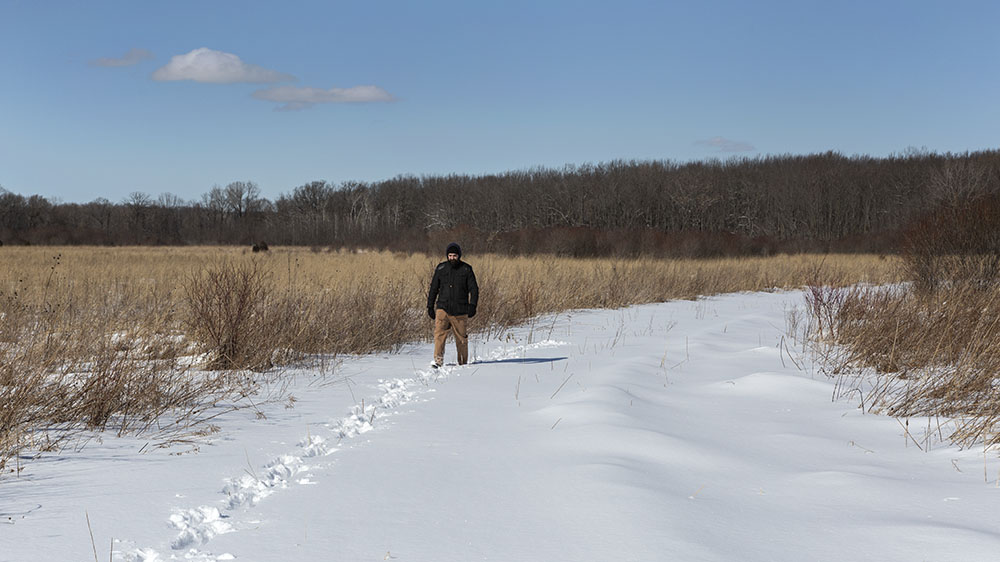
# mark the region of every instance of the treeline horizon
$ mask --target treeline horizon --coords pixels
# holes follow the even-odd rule
[[[0,243],[19,245],[240,245],[265,244],[440,253],[449,241],[459,241],[467,251],[517,255],[544,253],[574,256],[642,255],[688,257],[756,255],[808,252],[896,252],[902,249],[908,231],[927,221],[927,215],[1000,195],[1000,150],[942,154],[912,149],[889,157],[847,156],[837,153],[766,156],[680,163],[669,161],[620,161],[555,168],[538,168],[486,175],[402,176],[374,183],[309,181],[269,201],[252,180],[213,187],[198,200],[187,201],[168,193],[156,197],[137,191],[118,203],[101,198],[89,203],[53,203],[39,195],[24,196],[0,189]]]

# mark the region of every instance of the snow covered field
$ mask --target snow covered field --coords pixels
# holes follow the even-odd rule
[[[347,359],[333,375],[297,370],[290,391],[297,400],[292,409],[278,403],[228,414],[217,420],[221,430],[205,442],[142,451],[147,440],[104,438],[81,449],[31,462],[20,478],[0,482],[0,561],[87,561],[95,558],[88,518],[99,560],[398,561],[621,561],[988,560],[1000,558],[999,463],[981,450],[960,451],[940,443],[925,452],[918,447],[928,420],[910,420],[910,438],[897,420],[862,414],[851,401],[831,402],[833,383],[797,356],[798,367],[782,349],[786,310],[803,304],[801,292],[747,294],[559,315],[513,331],[501,341],[472,341],[473,365],[429,370],[430,344],[414,344],[401,353]],[[455,360],[452,341],[446,359]]]

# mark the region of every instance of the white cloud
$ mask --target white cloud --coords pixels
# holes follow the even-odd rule
[[[327,90],[307,87],[281,86],[268,88],[256,91],[252,94],[254,98],[283,104],[275,109],[284,111],[307,109],[316,104],[329,103],[351,103],[384,102],[394,101],[393,97],[382,88],[371,85],[364,85],[347,88],[331,88]]]
[[[108,67],[120,67],[136,65],[145,60],[154,58],[154,54],[145,49],[139,48],[131,48],[122,58],[115,58],[103,57],[90,62],[91,66]]]
[[[206,83],[270,83],[296,80],[293,76],[244,62],[236,55],[206,48],[199,48],[185,54],[172,57],[168,64],[158,69],[153,73],[152,78],[158,81],[170,81],[189,80]]]
[[[718,152],[751,152],[756,150],[754,146],[748,143],[740,141],[736,141],[717,136],[711,139],[698,141],[694,144],[705,145],[716,148]]]

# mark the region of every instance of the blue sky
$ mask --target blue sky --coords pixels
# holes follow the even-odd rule
[[[914,146],[941,152],[997,148],[1000,143],[1000,1],[845,1],[555,2],[418,2],[414,1],[284,2],[202,0],[198,2],[0,1],[0,185],[9,191],[83,203],[102,196],[116,202],[135,191],[197,199],[214,185],[250,179],[271,199],[309,181],[375,181],[405,174],[487,173],[628,159],[686,160],[826,151],[883,156]]]

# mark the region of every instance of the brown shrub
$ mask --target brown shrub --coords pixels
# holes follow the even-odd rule
[[[274,321],[280,309],[276,306],[272,276],[262,269],[258,260],[241,263],[227,262],[204,270],[189,277],[184,287],[188,313],[186,323],[189,333],[195,340],[203,343],[212,355],[209,365],[211,369],[247,369],[262,370],[272,366],[271,356],[281,339],[282,325]]]

